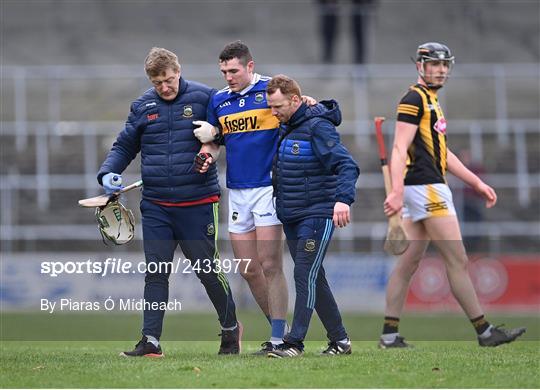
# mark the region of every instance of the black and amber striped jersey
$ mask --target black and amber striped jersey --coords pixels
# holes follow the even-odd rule
[[[435,92],[424,86],[417,84],[412,86],[400,102],[397,109],[397,121],[418,125],[417,131],[412,142],[407,151],[407,168],[405,174],[405,185],[415,185],[439,183],[446,183],[447,159],[446,128],[446,122]]]

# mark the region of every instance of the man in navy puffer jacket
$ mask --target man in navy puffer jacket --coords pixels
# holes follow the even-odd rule
[[[145,60],[145,71],[153,87],[133,102],[125,128],[118,136],[98,174],[98,180],[108,193],[121,189],[121,174],[137,154],[141,152],[141,172],[144,185],[141,207],[144,248],[147,267],[144,292],[145,305],[142,338],[133,351],[124,352],[123,356],[138,356],[163,357],[159,341],[162,330],[164,310],[150,310],[156,307],[164,307],[168,301],[168,282],[175,250],[179,243],[184,254],[191,262],[194,271],[200,280],[217,311],[222,330],[219,354],[238,354],[242,327],[236,320],[235,306],[227,279],[224,273],[216,269],[218,253],[216,248],[218,220],[218,204],[220,193],[216,168],[213,164],[204,175],[196,171],[194,158],[205,149],[194,135],[192,120],[206,120],[207,106],[211,96],[215,91],[205,85],[181,78],[180,65],[175,54],[163,48],[152,48]]]
[[[305,339],[314,308],[327,331],[330,342],[323,354],[330,355],[351,354],[350,341],[343,325],[340,313],[326,279],[322,263],[335,227],[345,227],[350,221],[350,206],[355,200],[355,184],[359,174],[358,166],[341,142],[335,127],[341,123],[341,114],[336,101],[323,101],[311,108],[302,103],[300,87],[295,81],[283,75],[277,75],[269,82],[267,88],[267,102],[273,113],[280,121],[280,137],[273,167],[273,177],[277,216],[282,222],[291,255],[295,264],[294,271],[296,298],[292,327],[277,350],[269,352],[267,356],[279,358],[300,356],[303,352]]]

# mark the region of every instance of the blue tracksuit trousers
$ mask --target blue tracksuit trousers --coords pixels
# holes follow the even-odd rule
[[[173,263],[175,249],[179,245],[185,257],[193,262],[206,259],[212,260],[218,257],[216,245],[218,220],[217,215],[218,203],[213,203],[184,207],[167,207],[142,199],[141,207],[144,248],[147,267],[149,267],[145,277],[144,298],[146,302],[168,302],[169,292],[169,276],[171,272],[171,267],[164,267],[164,263]],[[215,266],[212,262],[212,270],[207,267],[201,267],[199,271],[192,269],[203,285],[218,314],[220,324],[225,328],[236,326],[235,305],[227,278],[223,272],[213,272]],[[142,334],[154,336],[159,339],[161,335],[164,314],[164,310],[145,310],[144,314]],[[179,270],[183,270],[186,266],[181,266]]]
[[[296,299],[292,327],[290,333],[283,338],[286,342],[302,346],[309,327],[310,320],[314,309],[317,313],[327,332],[327,337],[332,341],[337,341],[347,338],[340,313],[325,276],[325,272],[322,263],[331,238],[334,228],[332,219],[324,218],[308,218],[295,223],[283,225],[289,249],[294,262],[294,276],[296,291]]]

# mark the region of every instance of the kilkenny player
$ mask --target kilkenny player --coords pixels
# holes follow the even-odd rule
[[[447,123],[437,97],[438,90],[445,85],[454,62],[454,57],[447,46],[434,42],[419,45],[416,53],[417,83],[410,87],[398,106],[394,142],[390,167],[392,177],[393,189],[384,202],[384,211],[387,217],[401,212],[405,229],[411,241],[409,248],[400,257],[390,277],[387,288],[385,317],[382,336],[378,345],[382,348],[409,347],[399,333],[398,326],[410,282],[430,241],[434,243],[444,260],[452,293],[471,322],[476,332],[480,346],[495,346],[513,341],[525,332],[525,328],[507,329],[492,326],[485,317],[467,270],[468,259],[462,240],[461,232],[446,178],[447,170],[471,187],[485,199],[487,209],[493,207],[498,199],[495,191],[466,167],[447,146]]]

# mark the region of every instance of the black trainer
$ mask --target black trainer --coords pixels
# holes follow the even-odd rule
[[[268,341],[261,344],[261,349],[253,353],[252,354],[252,355],[259,356],[267,356],[268,352],[270,352],[274,351],[277,347],[277,346],[273,344],[269,341]]]
[[[161,346],[156,347],[153,343],[149,342],[146,336],[143,336],[141,340],[135,346],[134,350],[120,353],[120,356],[131,357],[147,357],[160,358],[164,356],[161,349]]]
[[[409,344],[405,341],[403,337],[399,336],[397,336],[393,342],[389,343],[385,342],[382,338],[379,341],[378,346],[380,349],[401,348],[413,348],[413,345]]]
[[[243,332],[243,326],[238,320],[236,329],[230,330],[222,330],[221,336],[221,343],[220,348],[218,354],[222,355],[235,354],[239,354],[241,350],[241,340]]]
[[[506,329],[502,328],[503,324],[492,328],[491,329],[491,334],[489,337],[483,338],[478,337],[478,341],[480,346],[485,347],[495,347],[499,345],[512,342],[521,335],[526,332],[526,328],[522,327],[511,329]]]
[[[303,347],[285,342],[283,344],[277,345],[274,350],[267,353],[267,356],[271,358],[283,358],[298,357],[302,355],[304,351],[303,352]]]
[[[321,352],[321,355],[347,355],[352,353],[352,350],[350,342],[348,343],[344,343],[337,341],[330,341],[328,344],[328,348]]]

